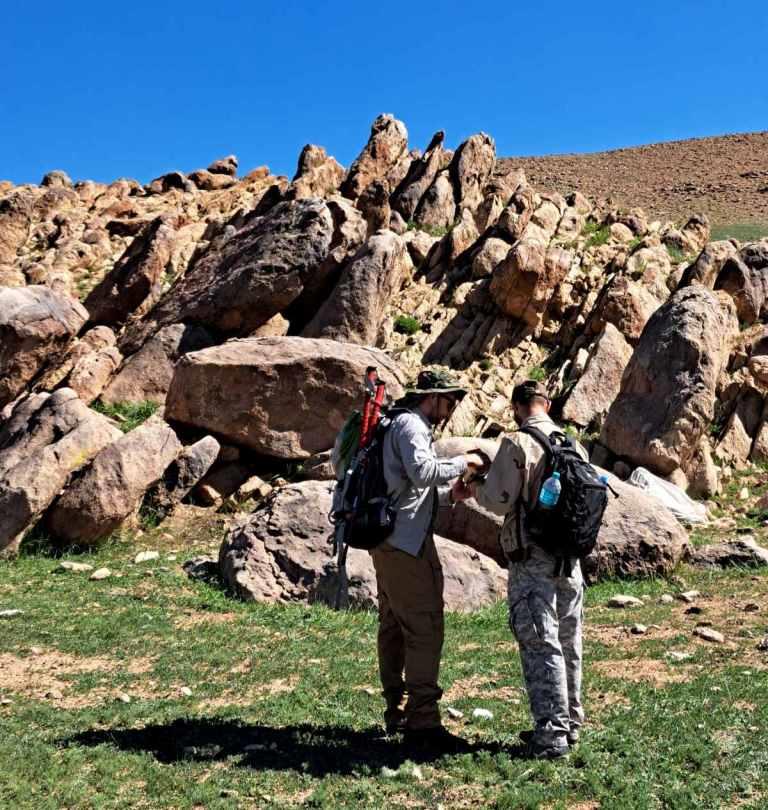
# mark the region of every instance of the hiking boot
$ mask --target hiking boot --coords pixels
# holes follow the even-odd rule
[[[560,759],[568,756],[570,750],[568,744],[562,744],[558,745],[554,744],[540,744],[530,741],[524,748],[523,756],[530,759],[549,760]]]
[[[569,747],[575,746],[578,742],[580,737],[580,733],[578,728],[574,728],[566,734],[566,739]],[[534,730],[524,730],[519,733],[519,739],[526,745],[532,742],[534,734]]]
[[[405,730],[405,726],[406,720],[404,712],[400,709],[395,712],[387,712],[385,716],[385,731],[387,735],[393,735]]]
[[[462,738],[453,734],[442,725],[426,729],[412,729],[406,728],[403,735],[404,743],[409,747],[424,751],[433,751],[447,753],[458,753],[468,751],[470,747],[469,743]]]

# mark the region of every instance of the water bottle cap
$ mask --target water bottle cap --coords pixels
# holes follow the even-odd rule
[[[555,471],[552,476],[553,478],[558,479],[560,478],[560,472]]]

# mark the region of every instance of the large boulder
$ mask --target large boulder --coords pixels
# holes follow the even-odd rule
[[[607,579],[632,576],[645,577],[669,575],[689,551],[688,537],[684,529],[667,509],[656,500],[642,491],[611,476],[611,485],[618,494],[618,499],[610,495],[598,539],[597,551],[585,562],[585,569],[593,579]],[[434,530],[443,536],[465,545],[503,564],[504,558],[498,541],[503,519],[483,509],[472,499],[452,507],[439,508]]]
[[[46,526],[53,536],[65,541],[82,545],[92,544],[112,534],[140,505],[145,493],[159,480],[167,468],[180,453],[182,446],[173,430],[159,418],[154,417],[102,450],[87,469],[71,484],[53,506],[46,517]]]
[[[331,506],[331,486],[327,482],[307,481],[282,488],[232,528],[222,543],[219,558],[222,579],[233,593],[244,600],[260,602],[320,602],[336,607],[374,608],[377,603],[376,579],[370,555],[364,551],[349,549],[345,577],[340,572],[329,541],[332,528],[326,518]],[[506,573],[494,563],[459,545],[437,538],[436,543],[444,570],[446,607],[450,610],[471,611],[502,599],[506,590]]]
[[[130,315],[141,316],[157,301],[161,293],[164,273],[172,257],[175,235],[175,220],[167,214],[156,218],[143,228],[111,270],[89,294],[84,303],[91,324],[102,324],[112,326],[121,326]]]
[[[468,209],[474,214],[482,202],[485,188],[492,176],[496,160],[495,145],[493,138],[484,133],[477,133],[462,143],[455,152],[449,170],[456,193],[456,201],[459,209]]]
[[[508,256],[494,269],[490,289],[493,298],[503,313],[523,321],[534,329],[540,324],[552,296],[569,271],[572,259],[572,253],[559,247],[546,248],[542,241],[523,239],[510,250]]]
[[[337,245],[333,239],[338,236],[332,211],[323,200],[307,199],[279,203],[261,217],[256,210],[246,215],[240,228],[235,225],[208,248],[145,318],[129,329],[121,344],[124,354],[132,353],[157,329],[172,323],[197,324],[227,336],[240,336],[249,334],[296,301],[308,283],[318,284],[317,275],[324,276],[337,267],[336,260],[327,265]]]
[[[104,391],[101,399],[107,403],[129,402],[134,403],[149,401],[163,405],[172,377],[175,364],[183,354],[209,347],[215,343],[213,336],[203,327],[181,324],[174,324],[161,329],[144,344],[139,351],[130,357]]]
[[[618,456],[623,457],[660,475],[668,475],[678,468],[685,470],[691,462],[700,437],[712,422],[717,381],[728,359],[730,343],[738,328],[733,306],[729,299],[713,293],[700,284],[680,289],[653,316],[647,325],[624,374],[620,393],[610,409],[599,441]]]
[[[63,353],[87,320],[88,314],[84,307],[77,301],[43,286],[0,287],[0,407],[14,400],[46,365],[52,365]]]
[[[563,407],[562,418],[583,427],[590,425],[596,418],[607,412],[620,391],[622,376],[632,354],[632,348],[616,327],[608,322],[593,346],[584,371],[571,391]]]
[[[331,294],[302,333],[305,337],[319,337],[352,343],[376,345],[382,323],[393,295],[399,291],[412,266],[404,239],[390,231],[384,231],[371,237],[342,270],[341,278]]]
[[[365,147],[352,164],[341,187],[342,194],[351,199],[357,199],[373,180],[385,180],[390,173],[408,154],[408,133],[404,124],[389,114],[383,114],[376,118],[372,125],[369,139]]]
[[[452,225],[456,216],[456,207],[454,190],[448,170],[441,170],[436,176],[421,198],[414,214],[414,221],[420,225],[433,231],[437,229],[444,230]]]
[[[33,394],[19,401],[0,431],[0,554],[10,554],[16,551],[25,530],[34,525],[75,472],[85,465],[105,447],[120,437],[121,433],[108,419],[87,407],[71,389],[62,388],[51,394]]]
[[[369,366],[377,366],[391,396],[398,397],[403,393],[401,372],[387,355],[377,350],[330,340],[295,337],[235,339],[219,346],[187,354],[178,361],[167,399],[166,418],[204,429],[265,455],[287,459],[303,459],[331,447],[339,430],[352,410],[359,407],[364,375]]]
[[[161,521],[173,512],[175,508],[207,474],[218,458],[221,448],[219,442],[211,436],[206,436],[193,444],[184,448],[177,458],[167,467],[157,485],[149,490],[144,499],[143,507]]]

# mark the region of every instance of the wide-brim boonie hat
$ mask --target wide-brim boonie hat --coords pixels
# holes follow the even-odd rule
[[[454,395],[461,399],[468,394],[468,389],[461,387],[451,375],[445,372],[439,371],[426,370],[419,373],[416,383],[406,388],[406,397],[421,397],[433,394]]]

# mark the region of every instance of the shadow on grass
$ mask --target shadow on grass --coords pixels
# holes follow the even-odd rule
[[[522,757],[522,749],[518,747],[509,748],[497,743],[471,744],[466,742],[455,751],[431,751],[399,741],[398,737],[386,738],[378,727],[356,730],[341,726],[314,726],[307,724],[282,727],[242,724],[236,721],[201,718],[180,718],[171,722],[137,728],[86,731],[58,742],[65,747],[110,745],[124,751],[150,754],[163,763],[220,761],[239,756],[239,766],[262,770],[292,770],[320,777],[331,774],[348,775],[367,769],[378,770],[385,766],[394,769],[407,760],[414,762],[430,762],[447,755],[478,752],[503,753],[511,757]]]

